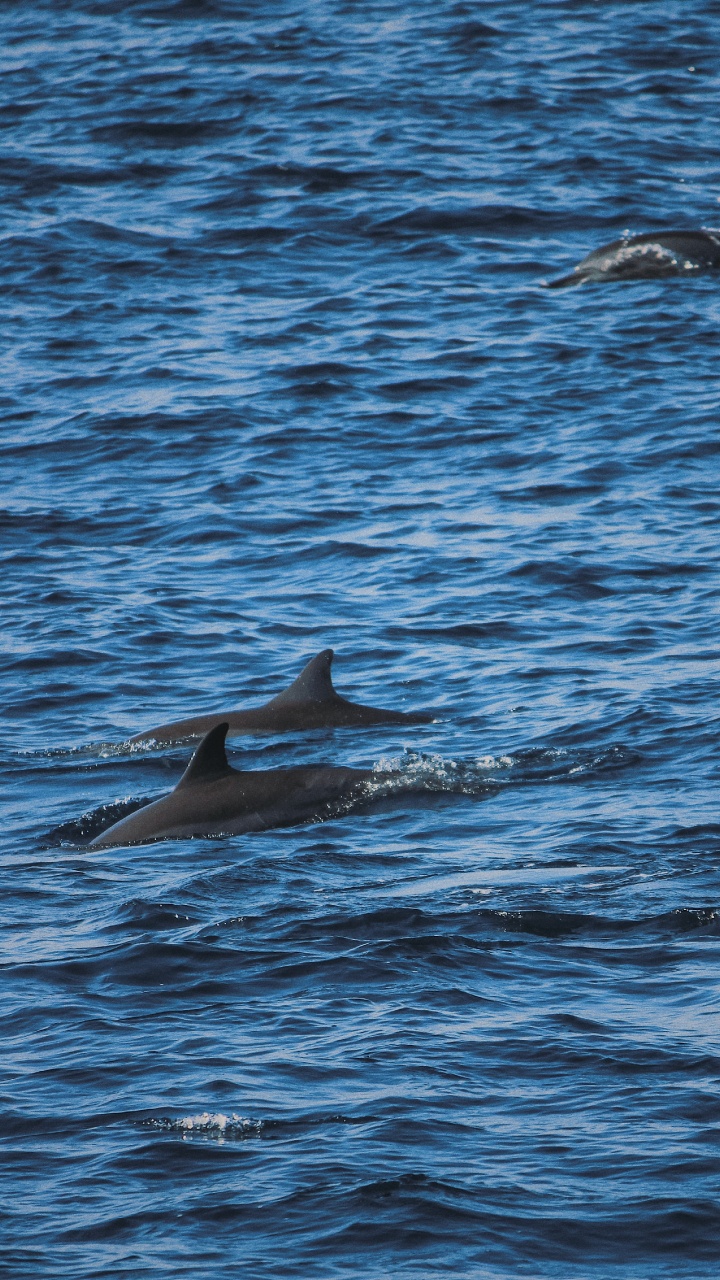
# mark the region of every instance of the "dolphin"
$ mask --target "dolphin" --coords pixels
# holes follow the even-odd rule
[[[350,801],[362,798],[368,780],[381,777],[372,770],[319,765],[244,772],[232,768],[226,759],[225,740],[230,725],[226,722],[214,726],[196,749],[188,766],[172,792],[124,817],[92,840],[88,847],[97,848],[142,844],[164,839],[244,833],[303,823],[333,816]]]
[[[589,282],[611,282],[634,279],[658,279],[696,274],[706,269],[720,268],[720,229],[704,229],[700,230],[651,232],[635,236],[626,236],[594,250],[575,266],[571,273],[547,283],[549,288],[561,288]]]
[[[128,740],[132,743],[152,740],[170,742],[202,736],[221,721],[227,721],[230,734],[263,731],[282,732],[331,727],[363,726],[379,724],[414,723],[427,723],[433,720],[432,714],[421,712],[401,712],[352,703],[335,692],[331,676],[333,649],[327,649],[315,656],[290,686],[263,705],[249,709],[195,716],[166,724],[138,734]]]

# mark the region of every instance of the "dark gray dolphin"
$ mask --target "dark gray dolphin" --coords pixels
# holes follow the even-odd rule
[[[321,765],[246,772],[235,770],[228,763],[225,748],[228,723],[216,724],[203,739],[174,790],[162,798],[139,809],[117,822],[90,842],[91,848],[142,844],[162,839],[242,833],[298,824],[333,815],[342,803],[361,797],[366,782],[381,776],[369,770]]]
[[[591,282],[611,282],[635,279],[655,279],[693,275],[707,269],[720,268],[720,230],[704,229],[697,231],[663,231],[625,237],[596,249],[575,266],[570,274],[549,282],[547,288],[560,288]]]
[[[428,723],[434,718],[430,713],[394,711],[353,703],[337,694],[332,684],[331,669],[333,650],[327,649],[312,659],[289,687],[260,707],[196,716],[163,725],[133,736],[129,742],[154,740],[168,742],[202,736],[221,721],[227,722],[231,734],[267,731],[282,732],[321,728],[403,723]]]

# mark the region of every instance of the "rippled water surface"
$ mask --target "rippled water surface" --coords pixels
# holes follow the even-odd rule
[[[3,734],[2,1090],[3,1269],[15,1278],[486,1278],[715,1277],[720,1231],[718,613],[719,277],[545,290],[546,282],[622,232],[720,225],[720,9],[716,3],[428,3],[23,2],[0,13],[0,192]],[[394,794],[321,823],[249,835],[92,850],[87,837],[177,783],[190,748],[128,747],[129,736],[166,720],[266,701],[330,646],[337,690],[358,702],[436,713],[432,723],[232,739],[231,764],[249,770],[323,761],[399,772]]]

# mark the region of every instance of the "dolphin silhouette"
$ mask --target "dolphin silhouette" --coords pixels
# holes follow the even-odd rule
[[[706,269],[720,268],[720,229],[705,229],[697,231],[673,231],[651,232],[614,241],[591,252],[567,275],[549,282],[547,288],[560,288],[577,285],[587,282],[611,282],[634,279],[658,279],[696,274]]]
[[[142,844],[157,840],[242,833],[298,824],[333,816],[350,800],[362,798],[365,783],[380,776],[371,770],[320,765],[245,772],[232,769],[227,760],[225,741],[229,726],[226,722],[215,725],[198,746],[180,780],[172,792],[124,817],[92,840],[88,847],[95,848]]]
[[[332,682],[331,669],[333,650],[328,648],[314,657],[289,687],[266,703],[254,708],[196,716],[162,725],[129,738],[132,743],[153,740],[168,742],[202,736],[221,721],[227,722],[230,734],[268,731],[281,732],[320,728],[403,723],[429,723],[433,718],[432,714],[421,712],[401,712],[352,703],[335,692]]]

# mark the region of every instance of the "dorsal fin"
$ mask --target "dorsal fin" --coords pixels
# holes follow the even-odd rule
[[[176,790],[200,782],[211,781],[234,772],[228,762],[225,747],[225,740],[229,727],[228,723],[224,722],[211,729],[199,744],[178,784]]]
[[[295,681],[286,689],[265,705],[269,707],[275,707],[310,702],[314,703],[332,701],[337,697],[332,684],[331,669],[333,649],[326,649],[310,660]]]

